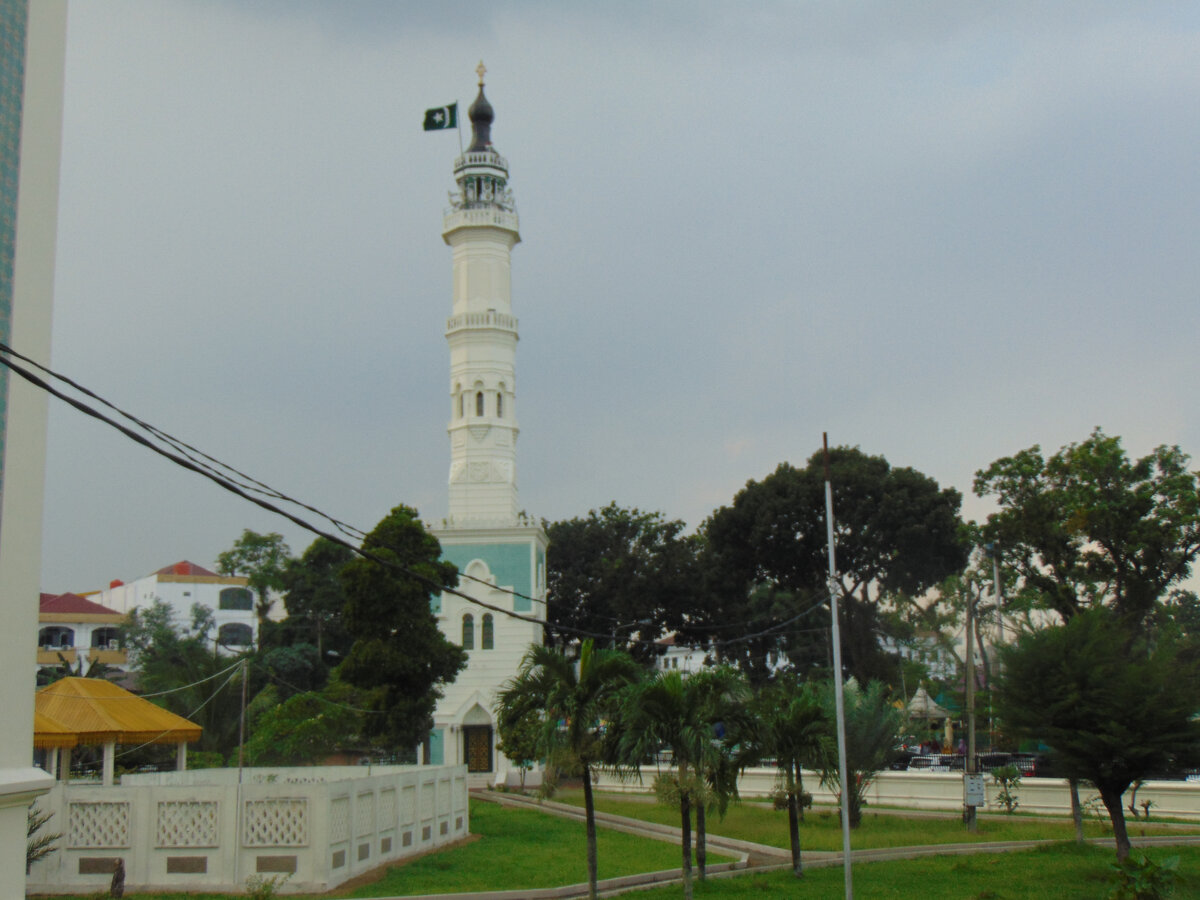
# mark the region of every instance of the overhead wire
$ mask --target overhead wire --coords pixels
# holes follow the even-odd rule
[[[21,378],[88,416],[108,425],[136,443],[180,466],[210,480],[225,490],[263,509],[283,517],[306,531],[344,547],[360,557],[410,577],[435,592],[452,595],[480,608],[561,633],[583,638],[611,640],[611,634],[553,622],[496,605],[439,582],[408,567],[348,541],[346,536],[365,538],[366,532],[324,512],[316,507],[289,496],[221,461],[124,410],[86,387],[0,342],[0,364]],[[86,403],[65,393],[7,357],[18,359],[79,392],[144,430],[173,449],[166,449]],[[327,521],[345,536],[331,533],[269,501],[266,496],[308,511]],[[724,646],[755,639],[780,630],[803,616],[806,612],[756,633],[718,642]],[[494,590],[544,605],[544,600],[499,587],[486,580],[459,572],[459,577],[483,584]],[[630,639],[622,643],[652,645],[652,641]]]

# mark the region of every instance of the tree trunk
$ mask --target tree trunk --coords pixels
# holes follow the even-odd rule
[[[592,776],[590,765],[584,762],[582,767],[586,825],[587,865],[590,900],[597,900],[598,867],[593,793],[592,788]]]
[[[1126,827],[1126,823],[1122,801],[1122,792],[1114,789],[1098,786],[1101,798],[1110,816],[1116,848],[1117,862],[1123,862],[1129,855],[1131,846]]]
[[[1071,806],[1072,818],[1075,830],[1076,840],[1077,843],[1084,843],[1084,838],[1082,812],[1081,804],[1079,799],[1078,780],[1074,778],[1069,778],[1068,783]]]
[[[800,879],[803,875],[799,827],[800,802],[799,801],[796,780],[793,776],[793,768],[789,763],[787,770],[788,826],[793,872],[795,877]]]
[[[696,862],[700,881],[705,881],[706,875],[706,812],[704,802],[698,802],[695,810],[696,826]]]
[[[685,900],[693,900],[692,872],[691,820],[690,807],[690,798],[687,790],[680,790],[681,828],[682,870]]]

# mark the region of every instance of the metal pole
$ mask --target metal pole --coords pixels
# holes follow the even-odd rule
[[[845,718],[838,606],[838,593],[836,573],[833,505],[827,433],[823,433],[828,560],[829,569],[828,584],[831,606],[835,701],[839,770],[841,793],[841,821],[843,836],[843,849],[845,896],[848,900],[853,897],[853,888],[850,841],[850,810],[846,799],[853,786],[849,783],[845,741]]]
[[[242,783],[243,755],[247,698],[248,668],[248,660],[242,659],[241,705],[239,724],[238,767],[238,784]]]
[[[966,633],[966,651],[965,655],[967,682],[966,687],[966,699],[968,726],[967,751],[964,770],[964,782],[972,775],[976,774],[975,749],[975,681],[974,638],[973,630],[975,626],[974,607],[974,585],[968,584],[967,589]],[[977,832],[977,822],[976,807],[965,802],[967,798],[964,784],[964,820],[970,833]]]

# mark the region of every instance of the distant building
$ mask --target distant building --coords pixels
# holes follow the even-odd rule
[[[707,651],[702,648],[693,647],[678,643],[674,634],[656,641],[656,646],[662,651],[655,661],[656,668],[663,672],[674,671],[690,674],[703,670],[706,666]]]
[[[125,671],[128,662],[126,650],[121,645],[120,626],[124,618],[123,614],[73,593],[57,595],[42,593],[39,601],[37,666],[61,666],[64,661],[71,667],[79,666],[85,674],[92,664],[99,663]]]
[[[159,599],[173,610],[177,623],[185,625],[190,622],[193,606],[199,604],[212,612],[217,629],[212,637],[219,647],[231,652],[247,649],[257,643],[258,624],[253,593],[248,587],[248,579],[243,576],[223,576],[188,561],[181,561],[128,583],[113,581],[109,587],[94,594],[89,593],[88,598],[124,616],[136,608],[147,608]]]
[[[444,218],[443,238],[453,251],[453,307],[445,331],[450,353],[450,425],[449,517],[431,530],[440,541],[444,557],[457,565],[462,576],[457,589],[481,602],[475,603],[447,593],[434,600],[434,610],[444,635],[467,650],[469,663],[436,706],[434,727],[422,752],[424,763],[466,764],[472,784],[496,783],[519,777],[497,748],[495,705],[497,690],[516,673],[529,646],[542,643],[545,612],[547,538],[539,523],[519,510],[516,469],[517,418],[515,380],[515,351],[519,333],[511,302],[510,251],[519,241],[518,221],[509,187],[507,161],[492,147],[489,130],[495,114],[484,94],[482,63],[478,96],[469,110],[473,142],[453,166],[458,189]]]

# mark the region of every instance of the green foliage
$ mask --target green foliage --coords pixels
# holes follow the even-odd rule
[[[760,482],[751,481],[735,496],[732,506],[717,509],[702,528],[706,541],[703,562],[708,584],[703,598],[709,605],[695,629],[749,620],[770,634],[723,650],[758,683],[768,678],[770,658],[784,652],[795,667],[807,672],[828,671],[828,648],[824,628],[828,623],[828,600],[824,457],[817,452],[801,470],[784,463]],[[880,649],[879,636],[897,631],[899,619],[884,613],[881,604],[901,607],[962,568],[967,549],[960,536],[959,493],[910,468],[892,468],[882,456],[869,456],[857,448],[841,447],[830,450],[830,467],[835,509],[839,602],[846,671],[861,681],[895,678],[898,662]]]
[[[252,900],[272,900],[278,895],[281,888],[290,879],[290,874],[266,876],[255,874],[246,879],[246,896]]]
[[[1155,613],[1157,604],[1171,589],[1186,580],[1200,549],[1200,479],[1187,469],[1189,458],[1177,447],[1160,446],[1142,459],[1129,460],[1118,437],[1109,437],[1097,428],[1083,443],[1067,445],[1047,459],[1036,445],[976,473],[975,492],[982,497],[994,496],[1001,510],[990,516],[984,534],[1001,545],[1005,564],[1014,568],[1024,585],[1043,607],[1055,611],[1065,620],[1092,606],[1110,606],[1129,628],[1142,629]]]
[[[284,565],[290,557],[290,550],[281,535],[277,533],[259,534],[246,528],[230,549],[219,554],[217,560],[217,571],[224,575],[239,575],[247,577],[248,585],[258,596],[256,609],[260,622],[268,618],[272,604],[268,591],[282,589]]]
[[[503,721],[498,724],[499,740],[497,747],[506,757],[519,768],[521,781],[520,788],[524,791],[526,773],[534,766],[540,755],[540,743],[544,725],[541,719],[531,714],[514,721]]]
[[[554,602],[549,606],[550,638],[564,644],[572,640],[579,631],[613,635],[612,646],[625,649],[644,662],[653,657],[653,642],[668,630],[678,628],[695,596],[697,577],[696,555],[698,539],[683,535],[684,522],[666,519],[661,512],[648,513],[611,504],[598,511],[592,509],[585,518],[543,523],[554,552],[548,556],[547,587]]]
[[[500,728],[513,728],[520,720],[532,718],[543,722],[540,746],[543,755],[553,767],[581,775],[584,787],[589,890],[595,897],[598,866],[594,810],[592,802],[592,767],[617,758],[606,724],[617,716],[623,691],[638,679],[642,671],[630,656],[620,651],[597,649],[589,639],[580,645],[577,657],[543,646],[532,646],[524,657],[519,674],[508,681],[499,694],[497,711]]]
[[[284,624],[285,643],[307,643],[315,646],[323,660],[341,660],[348,652],[353,641],[341,622],[346,600],[341,573],[346,564],[356,557],[352,550],[327,538],[318,537],[299,558],[288,559],[283,567],[282,586],[288,617]]]
[[[991,769],[990,774],[998,786],[997,801],[1003,805],[1006,813],[1012,814],[1019,805],[1017,790],[1021,784],[1020,771],[1015,765],[1006,765]]]
[[[302,643],[284,647],[276,647],[262,654],[257,663],[259,667],[267,672],[278,693],[278,700],[284,700],[299,692],[319,691],[325,684],[328,678],[328,671],[322,662],[317,647]]]
[[[194,605],[190,622],[185,625],[176,624],[173,609],[157,599],[151,606],[135,609],[126,617],[124,630],[142,690],[155,696],[151,700],[203,727],[198,749],[228,755],[237,747],[241,700],[241,668],[235,669],[237,659],[218,654],[211,636],[213,623],[211,610]],[[253,695],[261,682],[249,685],[248,694]]]
[[[452,681],[466,664],[466,653],[444,637],[430,608],[433,593],[457,583],[457,569],[450,563],[442,561],[439,542],[422,527],[416,510],[400,505],[383,518],[363,541],[363,550],[380,561],[359,557],[340,568],[346,599],[344,625],[355,641],[341,669],[341,678],[350,685],[372,692],[370,700],[378,714],[365,720],[368,736],[383,738],[393,746],[416,745],[431,728],[433,711],[440,694],[439,685]]]
[[[889,687],[879,682],[871,682],[864,688],[851,678],[844,686],[845,747],[847,763],[847,775],[853,785],[844,805],[848,809],[851,827],[856,828],[861,822],[866,793],[876,774],[887,768],[894,757],[904,721],[904,713],[892,705]],[[833,785],[841,797],[842,789],[835,741],[819,763],[821,784]],[[834,684],[823,685],[821,696],[826,716],[830,722],[836,722]]]
[[[1171,895],[1179,875],[1178,870],[1179,856],[1170,857],[1161,863],[1156,863],[1143,855],[1140,859],[1127,858],[1112,867],[1115,871],[1113,877],[1114,887],[1108,895],[1109,900],[1160,900]]]
[[[358,699],[350,687],[335,679],[322,691],[311,691],[295,694],[259,715],[246,746],[247,755],[253,765],[312,765],[320,763],[345,743],[364,731],[363,716],[353,705]]]
[[[1130,849],[1120,797],[1134,781],[1166,768],[1173,762],[1191,761],[1200,746],[1200,723],[1193,720],[1200,676],[1196,660],[1173,640],[1152,641],[1131,634],[1121,619],[1103,607],[1076,614],[1067,624],[1028,634],[1004,654],[1005,670],[998,694],[1000,714],[1009,729],[1020,735],[1039,737],[1051,746],[1061,774],[1094,783],[1111,817],[1119,858],[1123,859]]]
[[[53,812],[41,812],[34,803],[27,808],[26,874],[30,872],[32,865],[58,849],[56,842],[62,837],[62,833],[52,832],[39,834],[43,827],[47,825],[53,816]]]

